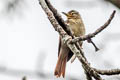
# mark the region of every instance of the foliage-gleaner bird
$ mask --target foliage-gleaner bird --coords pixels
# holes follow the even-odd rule
[[[67,47],[67,45],[62,42],[61,38],[60,36],[59,43],[58,56],[58,60],[56,66],[54,74],[56,77],[60,77],[62,74],[63,78],[65,77],[65,73],[66,65],[67,61],[69,61],[73,55],[72,51]],[[67,16],[66,24],[68,25],[71,30],[73,35],[76,37],[82,36],[85,35],[85,28],[81,17],[79,13],[80,12],[74,11],[76,10],[72,10],[67,13],[63,12],[63,14]],[[79,43],[80,47],[82,47],[82,43],[84,42],[80,41]]]

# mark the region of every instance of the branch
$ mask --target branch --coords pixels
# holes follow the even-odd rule
[[[101,70],[95,69],[95,71],[102,75],[116,75],[120,74],[120,69],[116,69],[106,70]]]
[[[93,47],[94,45],[95,51],[96,51],[100,50],[99,49],[92,40],[90,37],[88,40],[87,38],[88,43],[92,43]]]
[[[88,80],[92,80],[92,76],[90,74],[86,69],[84,65],[81,66],[84,68],[84,72],[86,75],[86,79]]]
[[[78,37],[77,38],[72,40],[72,43],[76,43],[75,42],[87,40],[94,37],[99,33],[105,29],[111,22],[116,12],[115,10],[114,10],[110,17],[104,25],[99,28],[94,32],[90,34],[84,36]]]
[[[81,52],[84,52],[81,50],[81,52],[76,48],[75,44],[72,44],[70,43],[72,41],[69,39],[69,41],[67,42],[67,45],[76,56],[85,68],[87,72],[88,72],[90,75],[93,76],[96,80],[102,80],[102,79],[96,71],[94,71],[94,69],[90,67],[90,66],[87,60],[86,60],[82,57]],[[84,54],[84,53],[83,53]]]

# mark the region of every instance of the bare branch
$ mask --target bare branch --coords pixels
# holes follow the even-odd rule
[[[94,45],[95,51],[96,51],[100,50],[99,49],[92,40],[90,37],[88,40],[87,38],[88,43],[92,43],[93,47]]]
[[[86,79],[89,80],[93,80],[91,76],[88,72],[85,72],[86,76]]]
[[[104,75],[116,75],[120,74],[120,69],[116,69],[106,70],[101,70],[95,69],[95,72],[96,70],[99,74]]]
[[[86,75],[86,79],[89,80],[93,80],[92,77],[87,71],[84,65],[81,66],[84,68],[84,72]]]
[[[82,65],[86,72],[88,73],[86,74],[87,77],[88,78],[90,79],[89,75],[95,78],[96,80],[103,80],[100,76],[92,67],[90,67],[90,63],[89,64],[86,58],[83,57],[82,56],[81,54],[84,54],[84,52],[82,51],[82,49],[80,48],[80,53],[79,52],[76,52],[76,55],[79,60],[82,63]],[[75,54],[75,51],[73,49],[76,49],[74,48],[72,49],[74,51],[74,54]],[[90,74],[88,75],[88,74]],[[71,46],[72,47],[72,46]],[[69,48],[70,48],[70,47]],[[76,50],[77,51],[77,50]],[[81,57],[80,57],[81,56]]]

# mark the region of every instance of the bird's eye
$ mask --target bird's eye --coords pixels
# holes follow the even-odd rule
[[[74,13],[75,12],[70,13],[73,15]]]
[[[76,16],[76,13],[71,14],[74,16]]]
[[[72,11],[71,15],[75,15],[74,11],[73,13]]]

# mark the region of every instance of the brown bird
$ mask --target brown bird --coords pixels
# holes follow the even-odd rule
[[[62,42],[61,38],[60,36],[59,44],[58,55],[58,59],[55,70],[54,74],[56,77],[60,77],[62,75],[64,79],[65,75],[66,62],[70,60],[73,55],[72,51],[67,47],[67,45]],[[63,15],[64,13],[67,17],[67,19],[66,23],[69,27],[71,29],[72,33],[75,37],[77,37],[85,35],[85,28],[81,17],[79,13],[80,12],[74,11],[76,10],[72,10],[67,13],[63,12]],[[80,46],[81,47],[82,47],[82,43],[84,42],[79,42]]]

